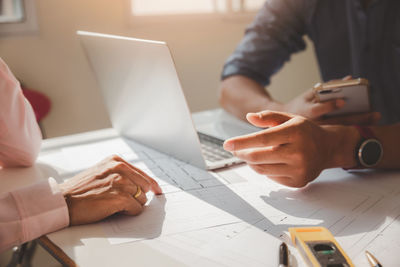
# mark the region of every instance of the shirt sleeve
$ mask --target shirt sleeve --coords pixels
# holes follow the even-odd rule
[[[316,0],[268,0],[256,16],[254,20],[246,30],[244,37],[237,47],[233,54],[229,57],[224,66],[222,74],[222,79],[235,75],[243,75],[248,77],[265,86],[270,83],[270,77],[282,67],[284,63],[290,59],[291,54],[305,49],[306,46],[303,37],[306,32],[306,26],[310,19],[314,9]]]
[[[40,130],[37,124],[35,116],[31,106],[24,96],[19,83],[7,66],[0,58],[0,166],[6,167],[19,166],[29,166],[33,164],[38,154],[41,143],[41,135]]]
[[[69,216],[66,203],[57,183],[52,177],[47,180],[15,191],[0,194],[0,253],[5,250],[12,247],[34,239],[43,235],[63,228],[69,225]]]

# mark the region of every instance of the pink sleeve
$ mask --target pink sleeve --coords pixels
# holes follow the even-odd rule
[[[0,59],[0,166],[6,167],[17,166],[29,166],[33,164],[38,154],[41,143],[41,134],[38,126],[36,122],[35,116],[31,106],[22,93],[19,83],[1,58]]]
[[[8,192],[0,195],[0,252],[1,252],[11,247],[34,239],[44,234],[58,230],[69,225],[69,218],[67,206],[65,200],[60,191],[57,183],[53,178],[12,192]]]

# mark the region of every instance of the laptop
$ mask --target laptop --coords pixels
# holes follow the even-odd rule
[[[195,126],[178,77],[170,50],[165,42],[144,40],[120,36],[81,31],[77,33],[95,75],[113,126],[121,136],[131,139],[200,168],[210,170],[225,167],[242,162],[221,147],[224,139],[241,134],[254,132],[255,128],[243,122],[240,123],[231,118],[237,124],[230,128],[238,131],[225,131],[231,127],[222,123],[215,128],[215,116],[208,121]],[[196,129],[204,129],[197,132]],[[230,116],[225,114],[220,116]]]

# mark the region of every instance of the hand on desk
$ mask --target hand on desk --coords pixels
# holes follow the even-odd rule
[[[113,156],[104,160],[93,167],[77,175],[60,185],[61,190],[66,200],[69,212],[70,220],[70,225],[76,225],[90,223],[101,220],[111,215],[119,212],[130,215],[137,215],[143,210],[143,206],[147,200],[145,193],[150,190],[157,194],[162,194],[162,190],[154,179],[151,178],[142,171],[128,163],[118,156]]]
[[[356,130],[351,127],[339,126],[321,126],[303,117],[281,112],[264,111],[257,113],[250,113],[246,115],[249,122],[258,127],[270,127],[258,132],[225,140],[224,148],[245,161],[257,172],[265,175],[277,182],[284,185],[294,187],[302,187],[317,177],[323,169],[340,166],[345,167],[351,167],[356,165],[353,149],[360,138]]]

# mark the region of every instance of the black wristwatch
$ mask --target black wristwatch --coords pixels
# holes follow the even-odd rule
[[[377,139],[372,131],[369,127],[365,127],[356,125],[354,127],[358,130],[362,138],[356,148],[355,155],[359,166],[368,168],[375,167],[379,163],[383,156],[383,149],[382,145],[378,139]]]

